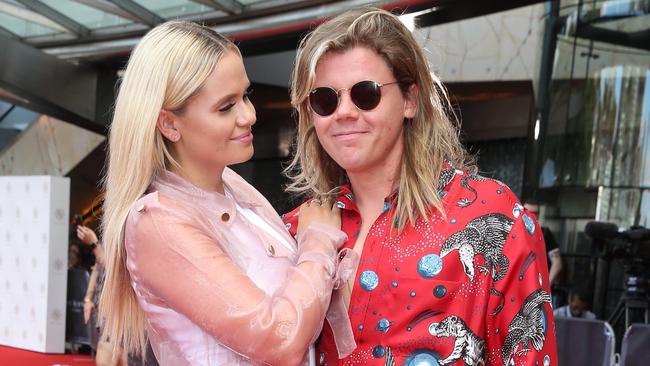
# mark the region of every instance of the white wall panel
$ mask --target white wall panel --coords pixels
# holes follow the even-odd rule
[[[64,353],[65,333],[66,296],[70,187],[70,178],[47,176],[0,176],[0,344],[39,352]]]

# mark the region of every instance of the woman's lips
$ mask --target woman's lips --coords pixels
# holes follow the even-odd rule
[[[247,144],[252,142],[253,140],[253,136],[252,132],[248,132],[233,138],[231,140]]]

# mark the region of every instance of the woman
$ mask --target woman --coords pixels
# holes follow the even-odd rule
[[[104,281],[104,254],[102,246],[93,230],[83,225],[78,225],[76,231],[78,237],[82,243],[90,247],[95,258],[95,264],[92,268],[91,274],[84,299],[84,303],[83,308],[85,325],[90,321],[93,328],[91,343],[95,353],[95,364],[98,366],[124,366],[128,365],[127,356],[122,349],[119,349],[120,354],[114,354],[113,346],[110,339],[102,335],[102,327],[101,322],[97,320],[96,308],[102,289]]]
[[[212,30],[192,23],[173,21],[157,26],[146,35],[132,53],[121,83],[110,133],[103,231],[106,256],[106,281],[100,304],[100,316],[106,318],[105,331],[112,339],[119,339],[126,350],[143,352],[148,336],[160,365],[242,365],[263,363],[277,365],[305,364],[307,348],[320,331],[335,280],[337,249],[346,237],[341,231],[338,209],[329,204],[313,201],[305,206],[299,224],[296,244],[271,206],[262,195],[226,166],[250,159],[253,153],[251,126],[256,122],[255,111],[248,97],[250,85],[238,50],[234,44]]]

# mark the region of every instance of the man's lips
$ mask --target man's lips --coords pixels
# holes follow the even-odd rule
[[[332,135],[335,137],[344,137],[358,135],[367,133],[367,131],[340,131],[342,132],[337,132]]]

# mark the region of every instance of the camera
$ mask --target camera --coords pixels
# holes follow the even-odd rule
[[[634,261],[650,261],[650,230],[640,226],[634,226],[627,230],[620,230],[616,224],[604,222],[592,221],[586,224],[585,229],[586,235],[592,239],[594,244],[595,255],[604,259],[622,259],[624,262],[629,260]]]
[[[83,225],[83,217],[81,214],[77,213],[73,215],[73,225],[77,226],[82,225]]]
[[[650,272],[649,268],[650,260],[650,230],[640,226],[634,226],[627,230],[619,229],[617,225],[611,223],[592,221],[585,226],[585,232],[592,240],[593,257],[602,258],[607,263],[616,260],[622,264],[623,272],[623,292],[616,306],[607,321],[614,327],[621,318],[625,319],[624,330],[637,319],[647,324],[650,313],[650,302],[648,297],[650,286]],[[609,264],[606,264],[605,280],[609,279]],[[606,296],[602,296],[601,300],[605,300]]]

